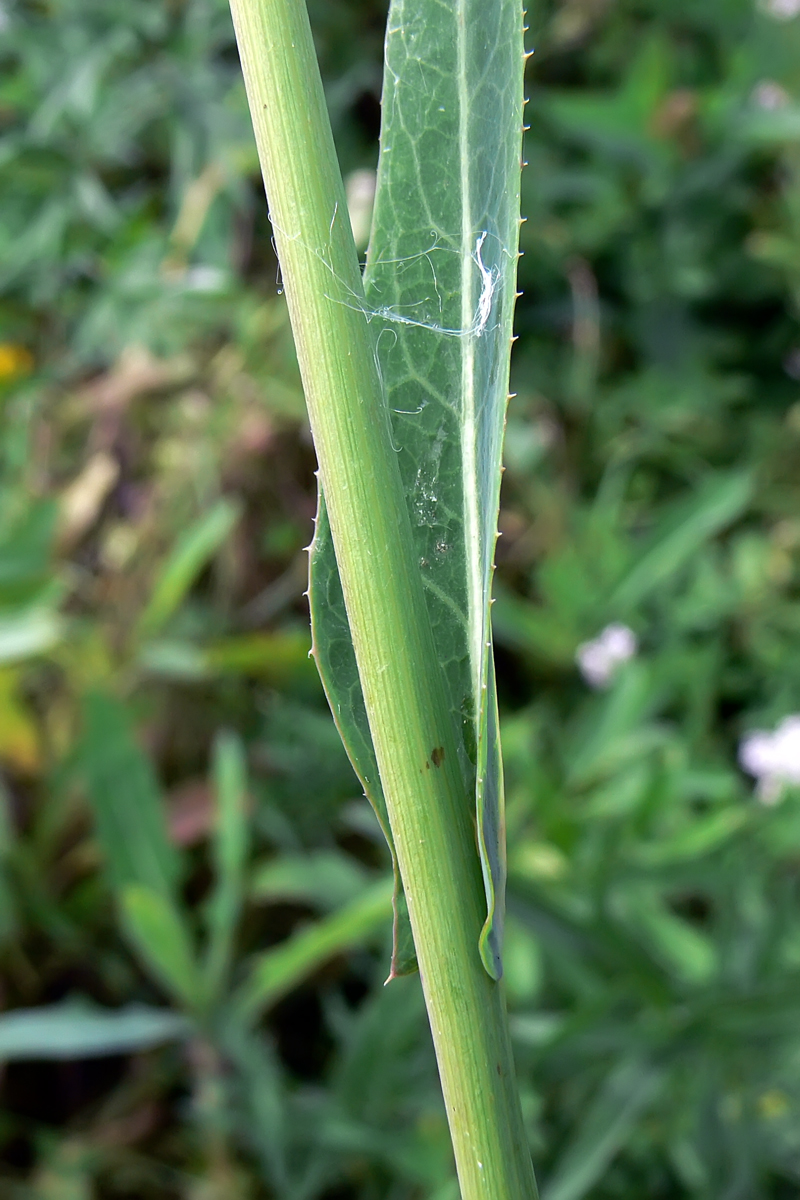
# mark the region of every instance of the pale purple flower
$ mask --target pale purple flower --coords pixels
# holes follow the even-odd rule
[[[188,268],[185,272],[181,281],[186,289],[190,291],[204,293],[215,293],[223,290],[228,282],[228,277],[226,271],[213,266],[199,264]]]
[[[758,730],[750,732],[743,738],[739,748],[739,762],[743,769],[757,780],[756,794],[763,804],[775,804],[780,798],[785,785],[800,785],[800,714],[794,714],[785,718],[773,732]]]
[[[761,7],[767,14],[779,20],[790,20],[800,14],[800,0],[762,0]]]
[[[752,102],[756,107],[769,111],[774,111],[787,107],[791,98],[786,90],[779,84],[771,80],[763,80],[757,84],[752,93]]]
[[[607,626],[596,639],[581,644],[578,648],[575,656],[578,667],[586,682],[592,687],[597,689],[606,687],[611,681],[619,666],[633,657],[636,653],[638,646],[636,636],[630,628],[620,623],[615,623]]]

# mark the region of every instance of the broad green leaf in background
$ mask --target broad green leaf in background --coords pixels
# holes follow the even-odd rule
[[[474,798],[488,913],[481,940],[482,961],[493,978],[501,974],[502,902],[505,874],[501,771],[489,616],[517,262],[521,117],[516,89],[518,5],[515,0],[500,0],[489,6],[474,0],[448,0],[432,6],[393,0],[387,29],[380,161],[372,232],[365,276],[366,301],[375,332],[377,350],[438,656],[447,678],[452,709],[462,733],[462,766],[466,789]],[[322,496],[312,554],[310,590],[315,653],[331,707],[354,766],[386,830],[388,826]],[[407,968],[396,945],[393,971]]]

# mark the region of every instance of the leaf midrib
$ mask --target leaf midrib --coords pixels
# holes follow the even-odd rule
[[[482,556],[480,550],[480,515],[478,509],[476,453],[475,364],[475,348],[473,284],[474,276],[471,248],[473,232],[469,154],[469,98],[467,84],[467,39],[466,0],[457,0],[457,72],[458,76],[460,189],[462,202],[461,241],[461,297],[462,361],[461,384],[462,400],[461,449],[465,552],[467,579],[468,642],[474,703],[477,709],[480,697],[483,629],[480,617],[483,605]]]

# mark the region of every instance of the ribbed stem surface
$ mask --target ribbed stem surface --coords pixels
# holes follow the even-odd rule
[[[473,798],[465,795],[443,675],[436,658],[406,506],[377,369],[372,333],[363,312],[362,283],[304,0],[230,0],[344,594],[368,716],[405,889],[464,1200],[531,1200],[536,1191],[516,1090],[502,989],[484,971],[478,951],[484,901],[472,814]]]

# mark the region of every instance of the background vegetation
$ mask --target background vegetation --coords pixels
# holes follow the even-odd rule
[[[313,460],[227,9],[222,0],[6,0],[0,11],[0,905],[1,1195],[28,1200],[456,1200],[452,1161],[417,979],[382,986],[388,963],[387,855],[336,737],[308,653],[304,555],[313,516]],[[800,1179],[800,791],[755,785],[736,763],[741,738],[800,709],[800,3],[782,0],[542,0],[532,12],[521,285],[495,611],[509,806],[510,882],[507,981],[526,1116],[545,1200],[792,1198]],[[376,0],[316,0],[311,7],[344,172],[375,165],[384,7]],[[639,648],[603,688],[589,687],[575,653],[612,621],[632,628]],[[23,1026],[7,1013],[36,1007],[41,1017]]]

